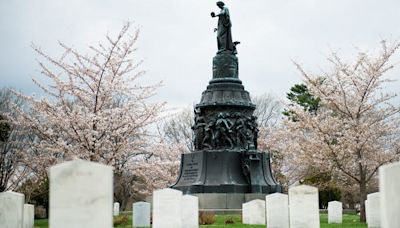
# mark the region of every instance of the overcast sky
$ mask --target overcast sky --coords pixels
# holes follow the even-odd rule
[[[0,0],[0,86],[14,87],[28,94],[39,91],[30,80],[32,76],[41,79],[33,50],[29,46],[33,42],[51,55],[59,56],[62,50],[57,45],[58,39],[83,51],[87,51],[87,46],[95,44],[103,40],[105,34],[116,34],[126,20],[135,21],[134,25],[140,27],[141,31],[138,47],[137,60],[145,60],[141,68],[147,72],[145,78],[149,83],[164,80],[164,85],[160,89],[155,99],[168,102],[171,107],[190,106],[199,101],[201,95],[212,75],[211,69],[212,59],[216,52],[216,35],[213,31],[218,19],[210,17],[210,11],[219,11],[213,0],[30,0]],[[230,0],[225,2],[230,11],[232,22],[233,39],[242,41],[238,47],[239,67],[239,76],[247,89],[253,96],[268,92],[282,98],[293,84],[301,82],[300,76],[291,62],[294,59],[304,64],[305,68],[315,72],[326,65],[325,58],[332,49],[346,56],[356,53],[355,46],[364,49],[377,49],[381,39],[398,39],[400,35],[400,0],[394,0]],[[398,82],[390,89],[396,91]],[[399,75],[400,70],[396,69],[393,75]]]

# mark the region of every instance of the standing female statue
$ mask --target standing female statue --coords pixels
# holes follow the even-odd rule
[[[218,28],[214,30],[218,32],[217,33],[218,53],[234,53],[235,49],[232,39],[231,28],[232,26],[228,9],[222,1],[218,1],[216,4],[221,10],[219,14],[215,14],[213,11],[211,14],[212,17],[218,17]]]

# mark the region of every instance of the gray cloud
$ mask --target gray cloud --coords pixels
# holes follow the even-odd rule
[[[141,29],[141,36],[138,45],[137,59],[146,60],[142,68],[147,71],[145,79],[149,83],[164,80],[164,85],[154,99],[167,101],[173,106],[186,106],[197,102],[211,77],[211,62],[216,50],[216,42],[215,35],[212,31],[218,22],[210,16],[210,12],[218,10],[214,1],[182,0],[83,0],[29,0],[0,1],[0,70],[1,86],[12,86],[27,93],[38,92],[29,78],[34,75],[39,78],[34,52],[29,48],[32,42],[40,46],[52,55],[59,55],[61,51],[57,46],[57,41],[60,40],[77,48],[85,50],[87,46],[103,41],[105,33],[116,34],[125,20],[133,20]],[[233,24],[233,38],[242,42],[238,48],[240,64],[240,76],[247,90],[254,95],[271,92],[282,98],[294,83],[300,83],[301,79],[290,59],[300,60],[308,69],[315,71],[325,66],[325,56],[332,50],[338,50],[345,56],[356,53],[354,46],[367,49],[378,47],[380,39],[387,38],[397,39],[400,35],[400,25],[398,18],[399,0],[285,0],[273,1],[257,0],[237,1],[225,1],[231,12]]]

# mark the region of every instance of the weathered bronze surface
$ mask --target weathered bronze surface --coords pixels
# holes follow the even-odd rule
[[[192,128],[194,132],[194,143],[195,149],[191,154],[182,154],[180,174],[176,183],[172,187],[188,193],[264,193],[282,192],[282,188],[274,179],[271,170],[269,153],[257,151],[258,130],[256,118],[253,114],[255,106],[251,101],[249,93],[244,88],[238,75],[238,60],[235,45],[232,41],[231,24],[228,10],[222,2],[217,2],[218,7],[222,9],[220,14],[211,13],[213,17],[219,16],[217,40],[218,44],[218,53],[213,59],[213,76],[202,95],[200,103],[195,106],[195,123]]]
[[[234,51],[234,45],[232,41],[232,36],[231,29],[232,25],[228,8],[225,5],[222,1],[218,1],[217,6],[221,9],[220,13],[216,14],[213,11],[211,14],[212,17],[218,17],[218,27],[215,31],[217,32],[218,53],[233,53]]]

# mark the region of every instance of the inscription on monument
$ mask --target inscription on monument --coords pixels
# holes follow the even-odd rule
[[[198,181],[201,176],[201,172],[203,163],[202,161],[203,159],[202,154],[198,154],[192,153],[194,154],[191,154],[187,157],[185,157],[185,160],[187,160],[184,164],[181,177],[182,181],[186,182],[190,182],[190,183]]]
[[[191,181],[195,181],[198,177],[199,176],[198,173],[199,169],[198,168],[198,163],[196,162],[194,163],[187,164],[190,166],[184,169],[183,172],[182,176],[183,180]]]

